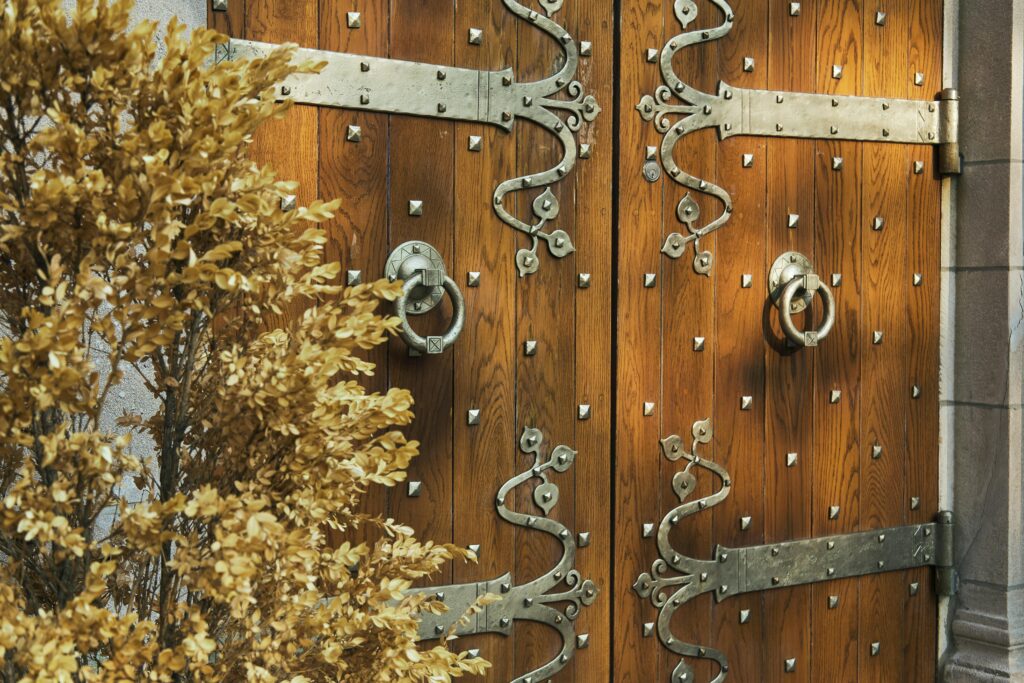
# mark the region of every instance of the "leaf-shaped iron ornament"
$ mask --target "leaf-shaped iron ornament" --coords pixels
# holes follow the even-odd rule
[[[566,666],[577,650],[588,646],[587,634],[576,635],[574,623],[582,608],[593,603],[599,590],[591,580],[585,580],[574,567],[578,539],[566,526],[548,516],[559,500],[559,488],[549,477],[550,473],[566,473],[574,464],[577,453],[566,445],[558,445],[548,451],[545,446],[543,434],[538,428],[526,427],[518,443],[523,452],[534,457],[532,466],[508,481],[499,489],[496,499],[497,512],[502,519],[516,526],[550,534],[562,547],[562,558],[543,575],[523,585],[514,586],[509,573],[491,581],[416,589],[409,592],[431,596],[445,603],[449,611],[438,615],[426,613],[422,615],[419,633],[421,639],[437,638],[454,626],[457,636],[485,633],[511,634],[515,621],[524,620],[542,623],[556,630],[561,635],[562,647],[553,658],[533,671],[515,678],[512,683],[527,683],[545,681]],[[533,491],[533,501],[542,512],[539,516],[510,509],[507,504],[511,492],[532,479],[540,481]],[[457,622],[477,597],[488,594],[498,595],[502,600],[486,606],[465,623]]]

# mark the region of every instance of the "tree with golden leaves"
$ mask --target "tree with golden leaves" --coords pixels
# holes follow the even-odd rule
[[[412,398],[404,389],[369,395],[357,381],[374,367],[359,356],[396,331],[397,321],[377,314],[379,301],[399,295],[397,283],[338,287],[339,263],[324,263],[325,232],[318,225],[332,216],[334,201],[283,211],[281,200],[296,188],[246,157],[258,124],[284,112],[272,95],[274,84],[295,69],[286,50],[257,61],[213,63],[217,33],[197,29],[189,40],[176,21],[167,26],[166,56],[156,64],[155,25],[128,26],[131,0],[80,0],[73,16],[65,17],[59,0],[4,0],[0,13],[0,668],[1,680],[315,681],[439,681],[484,670],[484,661],[416,644],[418,614],[443,607],[404,590],[462,553],[457,548],[418,542],[408,527],[358,511],[367,488],[400,482],[418,447],[395,429],[410,422]],[[127,380],[143,384],[155,408],[111,414]]]

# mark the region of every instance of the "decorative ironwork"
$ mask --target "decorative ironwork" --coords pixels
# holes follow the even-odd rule
[[[681,49],[727,36],[736,19],[727,0],[710,0],[723,16],[720,26],[686,31],[698,16],[695,0],[674,0],[675,15],[685,31],[671,38],[661,50],[659,62],[664,83],[651,95],[645,95],[636,107],[645,121],[653,121],[657,131],[664,135],[660,150],[661,162],[668,176],[688,189],[715,197],[723,206],[714,219],[698,227],[699,209],[688,192],[677,207],[678,218],[687,228],[688,236],[675,231],[666,238],[662,251],[671,258],[680,258],[692,242],[695,255],[694,270],[707,276],[712,266],[712,254],[700,247],[700,239],[725,226],[734,207],[726,189],[681,170],[672,158],[675,146],[687,133],[706,128],[716,128],[720,139],[740,135],[836,139],[940,145],[939,172],[945,174],[959,173],[957,91],[944,89],[938,101],[842,96],[736,88],[720,80],[717,95],[703,92],[684,83],[674,72],[672,60]],[[744,58],[744,70],[751,71],[755,67],[752,58]],[[752,156],[745,154],[744,167],[752,165]],[[834,73],[841,77],[841,67]]]
[[[686,467],[674,475],[671,485],[681,503],[666,514],[657,528],[656,541],[660,557],[652,565],[651,572],[641,574],[632,587],[641,598],[648,599],[659,609],[656,631],[661,644],[682,658],[671,675],[671,683],[694,683],[693,670],[685,658],[703,658],[717,662],[719,669],[711,683],[723,683],[730,668],[725,654],[717,649],[681,641],[672,634],[671,625],[674,613],[695,596],[711,592],[718,603],[734,595],[836,579],[927,566],[936,566],[939,590],[946,594],[956,591],[952,566],[952,513],[942,511],[937,522],[740,548],[716,546],[713,559],[703,560],[688,557],[674,548],[669,538],[670,530],[685,518],[719,504],[729,495],[732,483],[728,473],[721,465],[699,457],[698,445],[710,443],[713,433],[710,419],[693,423],[691,451],[686,451],[681,437],[674,435],[661,440],[662,451],[669,461],[686,460]],[[709,470],[717,479],[719,487],[709,495],[690,501],[686,500],[697,490],[696,471]],[[741,523],[748,527],[750,519],[742,518]]]
[[[493,191],[493,210],[505,224],[530,237],[530,247],[518,250],[515,259],[520,277],[537,271],[539,265],[538,246],[543,240],[550,254],[560,259],[576,250],[565,230],[548,228],[559,214],[559,202],[549,188],[571,172],[578,159],[589,156],[578,148],[575,135],[585,122],[593,122],[601,110],[593,95],[585,95],[582,83],[575,79],[581,48],[568,32],[550,17],[562,8],[563,0],[537,0],[548,16],[527,8],[515,0],[501,0],[510,12],[553,37],[563,52],[560,69],[539,82],[515,83],[513,70],[486,71],[311,49],[297,49],[293,61],[326,64],[318,74],[294,74],[279,85],[278,97],[308,104],[490,124],[510,132],[517,117],[529,120],[556,136],[563,148],[562,159],[552,168],[506,180]],[[278,45],[233,39],[218,49],[217,60],[264,57]],[[523,219],[512,213],[509,195],[542,187],[544,191],[532,201],[533,218]]]
[[[522,585],[513,585],[510,573],[489,581],[417,589],[410,592],[429,595],[445,603],[449,610],[443,614],[423,614],[418,635],[423,640],[440,637],[455,625],[458,636],[487,633],[510,634],[516,620],[525,620],[545,624],[559,633],[563,642],[559,653],[543,666],[514,679],[513,683],[543,682],[565,667],[577,650],[588,646],[587,634],[576,635],[574,622],[583,607],[592,604],[597,596],[598,589],[590,579],[585,580],[574,567],[577,548],[589,543],[589,534],[580,534],[579,540],[566,526],[548,516],[559,500],[559,488],[549,477],[550,472],[565,473],[573,464],[577,453],[565,445],[558,445],[545,454],[542,431],[527,426],[520,438],[520,447],[523,452],[535,456],[532,467],[509,480],[499,489],[496,499],[497,513],[506,521],[517,526],[550,534],[562,547],[561,559],[542,576]],[[543,514],[529,514],[510,509],[507,504],[510,492],[532,479],[540,480],[533,492],[533,501]],[[485,607],[466,624],[457,623],[477,598],[492,593],[503,599]]]

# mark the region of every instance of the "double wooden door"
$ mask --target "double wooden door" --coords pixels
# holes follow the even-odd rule
[[[373,354],[376,387],[401,386],[413,391],[417,419],[408,434],[423,443],[405,487],[372,495],[368,507],[415,526],[418,537],[478,548],[479,564],[450,566],[436,584],[505,590],[521,603],[484,616],[452,647],[478,650],[493,663],[488,680],[638,681],[926,681],[935,679],[937,616],[931,569],[905,561],[894,570],[804,583],[785,573],[772,585],[695,590],[706,572],[684,573],[689,561],[729,564],[714,547],[743,548],[933,522],[938,510],[938,366],[940,182],[932,145],[741,134],[724,128],[678,132],[677,122],[715,106],[683,101],[694,92],[725,98],[719,80],[737,89],[934,100],[941,89],[942,6],[941,0],[485,0],[228,0],[226,10],[210,8],[211,24],[235,38],[420,63],[444,86],[397,79],[390,70],[358,87],[351,107],[299,105],[259,134],[255,154],[301,184],[297,201],[341,197],[328,255],[341,261],[350,283],[385,276],[394,252],[413,241],[432,247],[464,300],[464,328],[443,353],[414,353],[401,338]],[[790,251],[802,255],[833,298],[834,327],[815,347],[787,343],[767,284],[774,261]],[[452,299],[446,295],[429,314],[407,316],[419,335],[437,342],[452,322]],[[824,308],[817,297],[806,312],[790,316],[799,330],[815,330]],[[479,76],[475,112],[463,115],[457,86]],[[369,78],[392,64],[364,61],[351,78]],[[545,83],[535,102],[528,88],[504,99],[500,88]],[[692,583],[697,595],[680,599],[678,590]]]

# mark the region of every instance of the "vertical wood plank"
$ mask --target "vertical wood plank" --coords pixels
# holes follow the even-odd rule
[[[226,11],[213,11],[212,0],[207,0],[207,23],[209,28],[215,29],[228,36],[235,38],[244,38],[245,0],[228,0],[228,7]]]
[[[575,290],[576,404],[590,404],[593,413],[590,421],[576,421],[575,436],[579,456],[575,465],[577,494],[576,531],[590,533],[590,546],[577,552],[577,567],[583,577],[592,579],[600,590],[598,600],[583,612],[577,621],[577,634],[588,633],[589,649],[577,651],[575,680],[581,683],[611,680],[611,619],[614,594],[611,583],[613,556],[611,529],[612,474],[612,303],[614,275],[612,264],[612,181],[614,109],[614,52],[616,36],[613,2],[573,0],[577,21],[575,35],[592,43],[593,56],[581,59],[578,77],[587,92],[593,94],[604,111],[595,122],[583,128],[578,141],[591,145],[591,159],[579,162],[575,169],[577,202],[574,241],[577,247],[575,270],[591,274],[590,288]]]
[[[906,519],[905,495],[907,455],[905,441],[907,408],[910,398],[901,369],[906,360],[907,340],[905,277],[907,222],[907,187],[906,148],[902,145],[866,142],[863,146],[862,208],[860,229],[862,248],[862,366],[860,482],[862,529],[875,529],[902,524]],[[902,610],[894,614],[894,606],[902,606],[906,599],[904,572],[865,576],[860,585],[859,669],[861,681],[907,680],[901,637],[906,624]],[[887,18],[883,25],[876,21],[876,12],[884,7],[868,4],[863,15],[864,54],[863,67],[863,95],[875,97],[907,97],[905,70],[908,48],[910,2],[902,0],[886,3]]]
[[[765,345],[763,327],[764,282],[768,278],[764,261],[766,193],[766,139],[746,136],[723,140],[716,145],[719,183],[731,194],[734,209],[729,223],[717,233],[714,265],[711,276],[715,286],[714,381],[715,459],[731,474],[732,492],[713,511],[713,542],[731,547],[762,543],[764,538]],[[719,42],[719,73],[722,80],[741,88],[763,89],[768,85],[768,2],[736,3],[737,21],[728,37]],[[787,652],[798,646],[784,633],[774,633],[766,644],[762,629],[762,609],[752,609],[750,622],[741,625],[739,615],[740,604],[757,604],[763,596],[751,595],[715,604],[712,613],[713,645],[725,651],[732,672],[745,680],[756,680],[756,672],[762,665],[762,646]],[[745,152],[755,155],[752,168],[743,168],[740,159]],[[740,519],[745,516],[757,517],[747,530],[742,529]],[[754,60],[753,71],[743,68],[746,57]]]
[[[813,371],[814,349],[801,349],[791,346],[779,327],[778,312],[767,297],[763,297],[766,339],[765,408],[766,435],[765,474],[765,542],[811,537],[813,401]],[[814,261],[815,209],[814,142],[810,140],[768,139],[766,144],[767,170],[767,212],[765,264],[769,268],[776,258],[787,251],[798,251]],[[809,6],[795,16],[790,13],[790,2],[783,0],[770,1],[768,88],[800,92],[814,92],[817,27],[817,13]],[[795,674],[798,680],[811,680],[810,585],[765,592],[765,634],[777,634],[783,648],[775,647],[774,638],[764,647],[764,673],[766,680],[775,680],[784,675],[784,660],[796,657],[798,664]],[[796,462],[789,466],[788,454],[796,453]],[[817,324],[805,315],[804,325]],[[763,279],[755,282],[755,287],[765,287]],[[795,216],[796,225],[790,228],[790,216]]]
[[[904,381],[911,386],[918,384],[921,388],[921,397],[910,401],[908,413],[908,496],[920,499],[917,509],[910,508],[909,521],[913,523],[932,521],[938,509],[939,419],[939,303],[943,280],[940,266],[941,256],[941,185],[935,173],[933,149],[911,148],[904,158],[905,169],[912,169],[914,160],[924,161],[923,173],[909,175],[909,216],[907,238],[907,269],[897,291],[909,291],[909,329],[908,358],[909,372]],[[912,0],[909,11],[910,23],[909,67],[903,77],[914,97],[931,98],[942,88],[943,3],[939,0]],[[915,680],[934,679],[937,656],[937,614],[932,572],[926,568],[908,573],[907,583],[917,582],[921,588],[912,598],[904,585],[904,595],[908,596],[908,622],[905,631],[907,672]],[[913,86],[913,75],[919,71],[922,75],[921,86]],[[913,286],[914,273],[922,274],[921,286]]]
[[[491,206],[494,187],[515,173],[515,140],[497,127],[458,122],[454,127],[455,179],[455,252],[451,276],[460,284],[467,304],[466,324],[454,349],[454,476],[453,493],[455,542],[463,546],[480,542],[482,551],[477,564],[455,566],[454,579],[457,583],[495,578],[510,570],[515,552],[515,528],[496,515],[495,500],[498,489],[524,466],[518,450],[515,411],[516,330],[513,305],[517,283],[511,260],[517,247],[516,236],[496,217]],[[514,64],[516,31],[515,18],[497,3],[463,3],[456,10],[454,34],[455,64],[460,67],[498,70]],[[462,650],[478,648],[491,663],[488,680],[509,681],[517,675],[513,662],[515,633],[509,638],[491,635],[462,638],[455,645]],[[471,45],[466,38],[470,28],[483,28],[487,37],[481,45]],[[480,425],[468,426],[464,417],[471,408],[481,408]],[[480,286],[467,288],[467,273],[480,272]],[[469,136],[482,137],[479,153],[469,150]]]
[[[392,512],[395,518],[414,524],[420,540],[452,541],[453,419],[461,418],[460,428],[466,424],[466,415],[452,416],[454,353],[410,358],[405,343],[396,339],[390,343],[390,383],[410,390],[416,400],[416,420],[405,433],[421,442],[420,455],[409,468],[409,479],[422,481],[422,494],[412,499],[399,490],[392,498]],[[390,164],[391,182],[389,204],[390,248],[412,239],[426,241],[439,251],[447,264],[454,264],[454,170],[453,123],[412,117],[392,116],[390,126]],[[412,0],[392,0],[390,8],[390,50],[392,58],[451,65],[453,48],[454,4],[449,0],[429,4]],[[412,317],[420,334],[440,333],[447,325],[452,311],[447,296],[443,304],[426,315]],[[409,215],[409,200],[423,201],[422,216]],[[482,552],[497,552],[488,539],[478,539]],[[431,581],[447,582],[452,578],[451,566]],[[368,27],[359,30],[384,30],[384,26]]]
[[[644,522],[658,523],[662,509],[656,506],[663,483],[659,480],[658,421],[642,416],[642,404],[658,394],[660,375],[660,302],[656,289],[643,288],[644,273],[658,273],[661,259],[661,188],[642,179],[645,146],[658,144],[660,137],[631,111],[619,117],[618,156],[617,275],[616,385],[617,397],[615,446],[616,460],[615,517],[615,626],[613,642],[616,680],[625,683],[646,683],[658,679],[658,662],[664,656],[656,638],[642,638],[642,625],[656,620],[656,609],[647,601],[641,601],[631,589],[636,576],[648,570],[657,553],[652,540],[642,538],[641,527]],[[648,47],[660,49],[663,43],[662,22],[663,3],[659,0],[623,0],[621,7],[620,33],[619,94],[622,107],[632,106],[661,83],[657,67],[646,62],[644,52]]]
[[[574,315],[575,295],[575,253],[560,259],[553,258],[542,243],[537,253],[541,263],[536,273],[517,280],[517,344],[521,346],[526,340],[535,340],[539,347],[535,357],[517,355],[517,413],[520,432],[526,425],[542,429],[549,450],[559,444],[573,445],[576,415],[575,358],[575,329],[567,320]],[[521,20],[518,29],[518,52],[516,77],[519,82],[539,81],[550,76],[563,53],[549,35]],[[562,160],[562,144],[548,131],[521,121],[516,127],[517,151],[517,174],[524,175],[552,168]],[[561,557],[561,549],[544,533],[527,529],[516,529],[515,574],[517,582],[524,583],[546,573]],[[546,626],[524,621],[516,626],[515,659],[517,671],[526,672],[545,663],[557,654],[561,645]],[[573,475],[556,476],[560,491],[559,503],[548,515],[575,530],[575,491]],[[573,183],[559,182],[550,188],[558,200],[560,208],[557,226],[575,236],[575,196]],[[538,189],[517,193],[518,216],[532,216],[532,201],[543,191]],[[539,480],[534,480],[515,491],[518,510],[536,509],[532,501],[532,489]],[[574,17],[564,9],[555,16],[559,23],[569,24]],[[568,681],[575,676],[571,661],[561,675]],[[516,235],[518,248],[526,245],[522,235]],[[521,466],[529,466],[525,456],[520,456]],[[575,39],[572,25],[565,27]]]
[[[842,277],[840,286],[833,286],[836,302],[836,324],[827,340],[815,350],[813,403],[814,419],[812,505],[812,531],[814,536],[855,531],[859,528],[859,460],[861,445],[859,427],[861,251],[860,238],[861,210],[860,203],[861,143],[816,141],[815,176],[816,209],[814,258],[817,271],[831,285],[833,273]],[[857,583],[831,582],[812,586],[812,629],[814,645],[811,664],[811,680],[857,680],[858,639],[850,634],[856,633],[859,609]],[[862,33],[862,0],[836,0],[818,5],[818,44],[815,75],[817,92],[855,94],[861,93]],[[821,618],[830,595],[839,595],[839,605]],[[835,65],[844,67],[842,79],[832,78]],[[830,519],[829,509],[838,505],[838,517]],[[841,157],[842,169],[832,167]],[[833,391],[841,392],[833,403]]]

